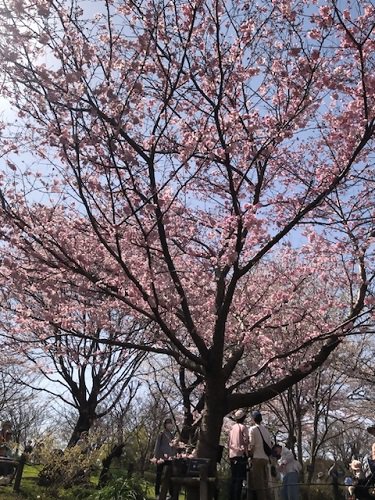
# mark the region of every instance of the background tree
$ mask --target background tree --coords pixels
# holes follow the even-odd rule
[[[143,476],[144,472],[149,469],[151,464],[150,460],[153,456],[156,439],[163,427],[163,423],[166,418],[171,417],[170,408],[166,402],[165,398],[161,398],[159,391],[155,391],[155,387],[149,391],[146,384],[129,405],[126,400],[123,404],[119,404],[100,422],[98,422],[97,433],[102,436],[103,442],[108,441],[112,444],[122,443],[124,445],[123,462],[126,468],[130,467],[135,469]]]
[[[12,441],[16,446],[16,451],[23,447],[29,439],[34,439],[38,437],[44,425],[46,425],[49,416],[48,412],[41,412],[41,408],[46,406],[47,398],[39,397],[37,391],[31,389],[30,385],[37,385],[39,377],[37,373],[24,368],[20,355],[12,356],[10,351],[3,341],[2,348],[0,366],[0,422],[8,420],[11,422],[12,430]]]
[[[145,353],[128,349],[127,347],[113,345],[119,332],[124,340],[127,335],[133,337],[140,329],[140,325],[134,325],[115,310],[96,310],[100,303],[98,299],[94,301],[75,293],[68,293],[65,287],[49,289],[46,296],[36,288],[34,283],[31,287],[20,277],[22,265],[18,260],[18,279],[13,281],[9,276],[7,280],[7,289],[3,289],[2,308],[4,312],[2,325],[4,342],[15,354],[24,365],[24,369],[42,375],[36,384],[18,377],[20,383],[48,394],[75,409],[76,417],[68,445],[73,446],[79,439],[81,432],[88,432],[96,420],[108,414],[125,395],[131,402],[139,385],[135,378],[136,373],[145,357]],[[55,318],[64,311],[64,320],[56,323]],[[39,280],[50,279],[39,273]],[[28,321],[21,320],[25,315],[29,317]]]
[[[38,369],[49,383],[40,389],[41,390],[55,396],[67,405],[75,409],[76,418],[73,430],[68,443],[69,446],[75,445],[82,431],[89,431],[96,421],[104,417],[122,400],[132,400],[136,393],[139,385],[135,379],[135,375],[143,359],[143,355],[125,352],[119,348],[109,347],[91,340],[78,339],[64,335],[61,340],[55,338],[54,346],[49,346],[46,356],[29,353],[28,357],[33,363],[37,363]],[[40,363],[41,358],[49,358],[49,364]],[[54,389],[52,384],[60,388]],[[100,332],[96,332],[99,338]]]
[[[172,418],[176,426],[176,431],[181,441],[193,447],[196,445],[201,419],[201,413],[204,407],[204,401],[205,397],[202,376],[191,372],[183,366],[177,364],[173,358],[167,358],[164,356],[155,356],[149,359],[150,366],[152,370],[147,376],[150,393],[164,400],[167,409],[169,409],[169,417]],[[164,416],[167,418],[168,414]]]
[[[348,373],[340,373],[335,364],[338,360],[335,354],[334,359],[320,367],[317,371],[276,398],[267,405],[276,417],[276,425],[279,432],[279,440],[284,435],[284,439],[296,453],[297,457],[301,464],[308,462],[309,465],[305,479],[309,485],[316,475],[316,465],[319,458],[328,461],[338,456],[333,449],[337,444],[361,427],[363,418],[357,407],[348,397],[349,377]],[[349,464],[351,457],[347,457],[343,463]]]

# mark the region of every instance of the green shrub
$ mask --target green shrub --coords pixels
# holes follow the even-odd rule
[[[144,500],[147,487],[145,482],[137,477],[129,478],[121,477],[111,481],[97,493],[90,497],[91,500]]]
[[[43,466],[39,472],[38,485],[58,488],[61,487],[71,487],[78,484],[89,483],[90,474],[94,471],[98,464],[99,458],[101,453],[101,449],[84,450],[78,445],[68,448],[63,451],[54,447],[54,443],[52,438],[46,438],[43,447],[39,453],[39,457]]]

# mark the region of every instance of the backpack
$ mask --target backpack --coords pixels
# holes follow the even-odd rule
[[[272,454],[272,448],[268,445],[266,441],[264,440],[263,435],[259,427],[258,428],[258,429],[261,435],[263,443],[263,448],[265,453],[269,458]]]

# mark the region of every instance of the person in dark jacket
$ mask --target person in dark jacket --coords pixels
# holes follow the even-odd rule
[[[176,454],[176,450],[173,445],[174,434],[173,432],[174,428],[172,420],[168,417],[164,422],[163,427],[163,431],[159,435],[155,444],[154,457],[157,464],[156,469],[155,494],[157,498],[159,496],[163,471],[164,467],[170,464],[171,460]],[[172,495],[171,487],[170,489],[170,494]]]
[[[12,458],[11,443],[13,435],[11,422],[7,420],[2,423],[2,427],[0,431],[0,457],[7,458]],[[5,462],[0,464],[0,472],[1,484],[4,485],[9,484],[10,481],[15,472],[14,466]]]

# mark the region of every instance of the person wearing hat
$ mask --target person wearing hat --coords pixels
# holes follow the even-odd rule
[[[371,452],[371,456],[372,460],[375,460],[375,440],[372,445]],[[368,432],[373,436],[375,436],[375,426],[372,426],[367,428],[367,432]]]
[[[246,410],[240,409],[234,413],[233,418],[235,421],[230,431],[228,445],[231,470],[230,496],[230,500],[241,500],[242,487],[243,481],[246,479],[249,441],[248,429],[244,424],[246,417]]]
[[[257,410],[251,413],[254,424],[249,430],[249,454],[252,459],[251,478],[251,488],[256,494],[257,500],[271,500],[271,494],[269,488],[269,467],[270,459],[265,450],[267,444],[270,450],[272,447],[272,442],[270,434],[266,427],[262,423],[262,414]]]

